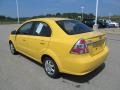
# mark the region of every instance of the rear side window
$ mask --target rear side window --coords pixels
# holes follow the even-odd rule
[[[49,26],[45,23],[41,22],[35,22],[34,26],[33,35],[40,36],[50,37],[51,35],[51,30]]]
[[[56,21],[56,22],[60,27],[62,29],[68,34],[71,35],[79,34],[93,31],[89,28],[89,27],[77,20],[59,20],[61,21]]]

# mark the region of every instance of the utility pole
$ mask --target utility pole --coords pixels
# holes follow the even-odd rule
[[[82,11],[82,22],[84,18],[84,17],[83,13],[84,15],[84,6],[81,7]]]
[[[111,13],[109,13],[109,20],[111,20]]]
[[[98,29],[97,18],[98,20],[98,8],[99,2],[100,1],[96,0],[96,12],[95,23],[93,27],[95,30]]]
[[[17,19],[18,25],[20,21],[19,18],[19,11],[18,0],[16,0],[16,6],[17,10],[16,8],[17,12]]]
[[[97,21],[98,15],[98,2],[99,4],[98,0],[96,2],[96,16],[95,21],[95,25],[97,25]]]

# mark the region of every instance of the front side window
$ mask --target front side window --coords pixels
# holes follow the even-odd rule
[[[59,20],[61,21],[56,21],[56,22],[60,27],[62,29],[68,34],[71,35],[79,34],[93,31],[88,27],[79,21],[77,20]]]
[[[31,35],[32,30],[32,26],[33,24],[34,23],[30,22],[28,23],[27,23],[21,26],[17,33],[17,34],[26,35]]]
[[[50,37],[51,35],[51,30],[49,26],[45,23],[40,22],[36,22],[34,25],[33,35],[40,36]]]

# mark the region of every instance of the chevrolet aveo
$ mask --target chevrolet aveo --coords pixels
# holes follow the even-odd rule
[[[60,73],[64,73],[76,75],[84,75],[94,70],[100,66],[105,60],[108,54],[108,48],[106,45],[106,35],[102,33],[95,31],[92,30],[85,25],[80,22],[81,21],[76,20],[61,18],[37,18],[39,19],[34,19],[27,21],[20,26],[17,30],[11,32],[9,39],[9,43],[10,49],[12,54],[17,54],[15,53],[19,52],[25,55],[42,64],[47,75],[53,78],[57,77]]]

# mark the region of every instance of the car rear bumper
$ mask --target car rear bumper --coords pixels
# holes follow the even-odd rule
[[[82,58],[78,56],[79,57],[68,58],[67,62],[63,65],[65,65],[63,71],[65,73],[76,75],[84,75],[90,72],[91,72],[97,68],[102,64],[103,64],[105,60],[108,55],[109,50],[108,49],[106,46],[103,51],[98,54],[94,56],[90,56],[90,55],[83,56],[83,58]]]

